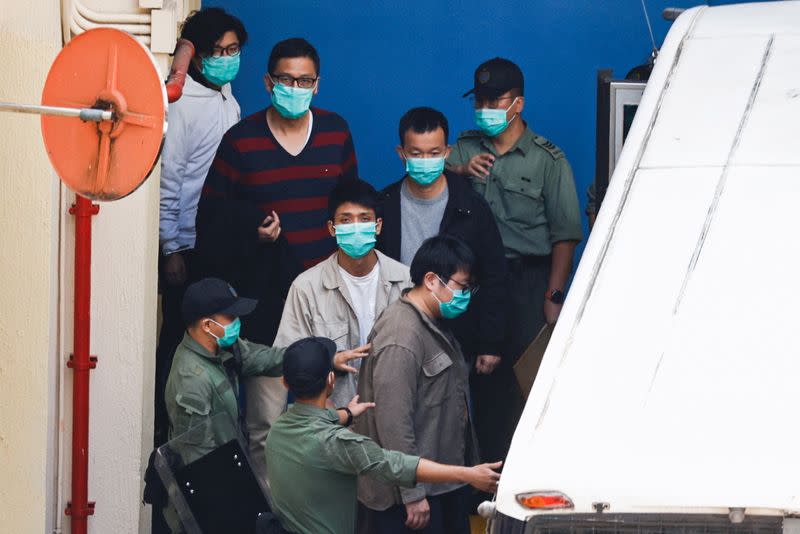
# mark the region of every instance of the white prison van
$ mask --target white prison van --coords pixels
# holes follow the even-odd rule
[[[800,487],[800,2],[788,1],[688,9],[673,24],[655,66],[514,438],[494,504],[483,505],[490,533],[800,533]]]

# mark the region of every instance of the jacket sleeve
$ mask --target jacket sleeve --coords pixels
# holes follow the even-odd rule
[[[234,266],[251,258],[257,251],[259,246],[257,229],[265,217],[260,209],[251,202],[237,198],[236,191],[241,175],[242,164],[240,160],[240,156],[228,134],[223,137],[205,181],[198,206],[196,222],[197,235],[195,248],[209,272],[204,274],[229,277],[228,271]]]
[[[238,343],[241,351],[242,365],[242,370],[241,372],[243,376],[271,376],[273,377],[282,376],[282,371],[283,357],[285,350],[284,348],[272,347],[251,342],[239,338]]]
[[[406,348],[396,345],[389,345],[382,349],[380,353],[375,355],[375,364],[373,374],[374,401],[377,406],[373,408],[377,433],[384,448],[398,451],[413,456],[419,456],[416,441],[414,415],[416,411],[416,399],[417,385],[420,369],[413,354]],[[425,489],[420,483],[410,488],[401,488],[400,492],[403,503],[415,502],[425,497]]]
[[[275,346],[286,347],[297,340],[314,335],[310,318],[308,311],[310,309],[308,304],[307,297],[298,286],[297,284],[292,284],[285,302],[277,334],[274,343]]]
[[[506,323],[507,268],[503,243],[492,212],[484,199],[479,197],[476,209],[480,247],[478,256],[480,292],[476,296],[476,303],[479,307],[479,335],[475,344],[475,355],[488,354],[502,356]]]
[[[190,154],[190,141],[187,131],[186,118],[179,105],[175,104],[170,105],[170,122],[161,156],[159,237],[162,253],[167,254],[173,253],[179,249],[178,243],[180,215],[180,202],[185,168]]]
[[[366,475],[389,484],[396,484],[406,487],[412,487],[416,482],[416,471],[420,460],[418,456],[407,455],[397,451],[383,449],[368,437],[350,431],[346,429],[341,429],[327,440],[324,445],[326,456],[326,462],[331,469],[344,474],[357,475]]]

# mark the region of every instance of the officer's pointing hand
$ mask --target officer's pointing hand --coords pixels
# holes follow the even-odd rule
[[[468,173],[472,176],[484,179],[488,177],[495,158],[492,154],[486,153],[481,153],[471,158],[468,163],[467,166]]]
[[[375,407],[375,402],[367,402],[363,403],[359,402],[359,395],[356,395],[348,404],[348,408],[352,414],[354,418],[357,417],[366,411],[367,409]]]
[[[348,364],[351,360],[360,359],[367,357],[369,353],[369,349],[371,348],[371,344],[365,344],[365,345],[349,350],[337,352],[334,358],[334,368],[339,371],[354,373],[358,370]]]

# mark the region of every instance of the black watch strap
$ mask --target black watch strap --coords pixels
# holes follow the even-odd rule
[[[347,413],[348,417],[346,421],[343,426],[348,427],[352,425],[353,421],[353,415],[351,411],[348,407],[344,406],[344,407],[337,408],[337,410],[343,410]]]

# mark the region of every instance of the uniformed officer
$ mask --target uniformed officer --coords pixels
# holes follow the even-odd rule
[[[244,431],[243,415],[239,401],[239,379],[250,376],[281,376],[284,349],[249,342],[239,337],[240,317],[251,313],[257,304],[257,300],[239,297],[234,289],[225,281],[214,278],[207,278],[188,286],[182,302],[182,316],[188,328],[175,353],[166,388],[166,403],[169,420],[169,439],[174,438],[221,413],[227,413],[239,431]],[[195,442],[192,456],[202,456],[220,444],[209,435],[207,440]],[[346,364],[355,357],[352,352],[336,354],[335,365],[338,371],[354,371]]]
[[[372,439],[347,429],[355,418],[376,404],[360,403],[356,395],[346,407],[335,410],[326,408],[326,402],[333,392],[335,380],[332,362],[337,345],[328,338],[310,337],[295,342],[287,348],[283,368],[283,382],[296,399],[295,404],[274,423],[267,438],[266,447],[267,472],[275,511],[286,529],[299,534],[353,534],[356,526],[356,486],[358,474],[373,477],[385,482],[410,487],[419,482],[438,483],[453,482],[468,483],[482,491],[495,492],[499,475],[495,470],[501,466],[501,462],[470,467],[441,464],[415,456],[380,448]]]
[[[486,198],[493,213],[502,238],[509,272],[508,315],[505,350],[500,369],[492,375],[472,376],[477,430],[482,451],[490,457],[504,457],[523,405],[521,396],[514,380],[512,366],[545,323],[554,324],[558,318],[564,298],[564,292],[571,270],[575,246],[582,237],[579,209],[572,171],[564,153],[552,142],[533,132],[521,116],[525,103],[523,74],[519,67],[508,59],[494,58],[480,65],[475,71],[474,86],[464,96],[472,96],[477,130],[466,131],[460,135],[448,159],[448,167],[457,173],[469,176],[475,189]]]

